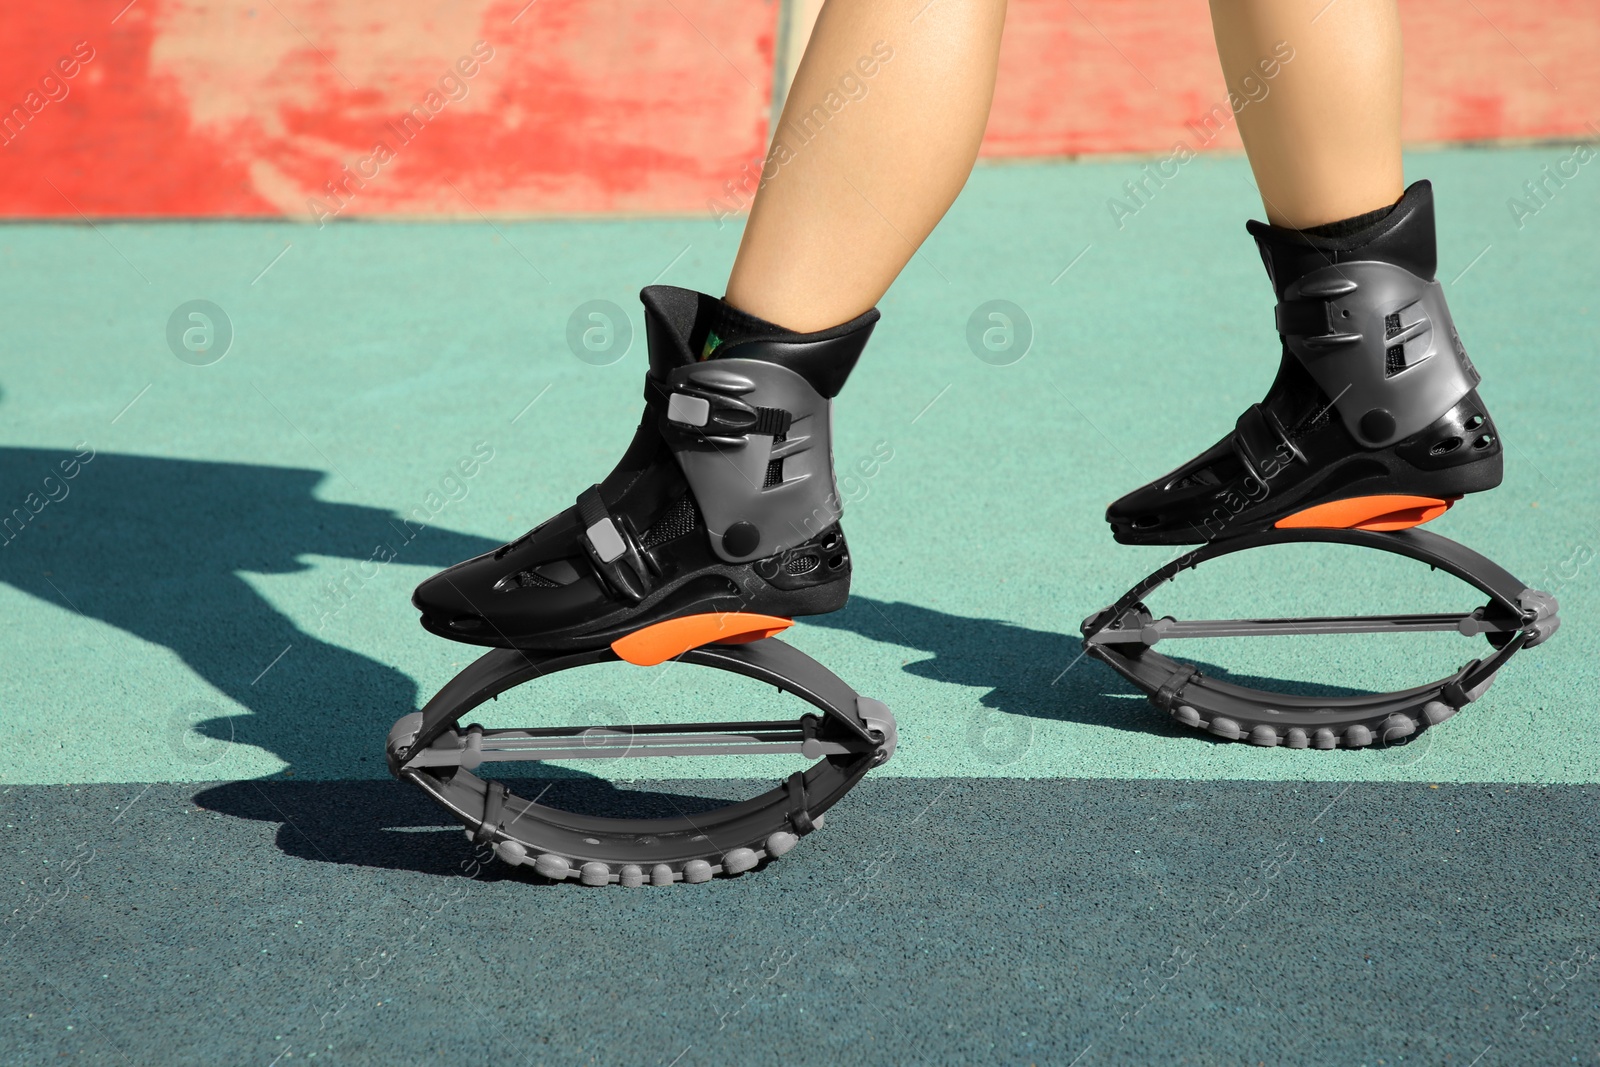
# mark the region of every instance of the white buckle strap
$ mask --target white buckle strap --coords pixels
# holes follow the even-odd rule
[[[708,399],[675,392],[668,397],[667,418],[672,422],[687,426],[704,427],[709,421],[711,404]]]
[[[585,535],[601,562],[610,563],[621,557],[626,552],[626,544],[614,521],[609,516],[587,527]]]

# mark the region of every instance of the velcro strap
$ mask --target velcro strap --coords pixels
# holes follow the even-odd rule
[[[1264,485],[1286,462],[1303,459],[1303,455],[1274,415],[1260,404],[1254,404],[1244,412],[1236,422],[1234,437],[1234,449],[1241,462],[1252,476]]]
[[[626,532],[611,513],[600,493],[598,486],[592,486],[578,495],[576,506],[589,559],[602,584],[616,595],[634,603],[644,598],[652,584],[649,565],[641,555],[631,535]]]
[[[644,399],[650,407],[658,409],[666,402],[666,398],[671,394],[670,386],[665,382],[652,376],[647,375],[645,380],[644,393]]]
[[[1275,315],[1278,333],[1283,336],[1307,337],[1324,335],[1330,332],[1328,305],[1324,300],[1302,299],[1286,299],[1277,304]]]
[[[598,559],[604,563],[612,563],[626,552],[627,545],[599,492],[598,486],[591,486],[580,494],[577,500],[577,507],[584,530],[584,534]]]
[[[1247,477],[1264,485],[1263,459],[1271,453],[1271,445],[1265,445],[1260,431],[1264,428],[1259,417],[1259,405],[1253,405],[1237,420],[1232,439],[1233,451],[1245,470]]]

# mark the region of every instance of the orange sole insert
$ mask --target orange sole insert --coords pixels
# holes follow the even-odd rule
[[[690,615],[650,625],[616,640],[610,646],[624,661],[642,666],[656,665],[697,647],[708,644],[748,643],[774,635],[791,626],[792,619],[752,613],[729,612]]]
[[[1442,498],[1396,494],[1366,496],[1328,502],[1311,507],[1279,520],[1274,524],[1276,528],[1316,528],[1355,529],[1380,532],[1408,529],[1435,519],[1451,507],[1460,497]]]

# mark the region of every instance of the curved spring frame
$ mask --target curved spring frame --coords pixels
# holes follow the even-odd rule
[[[1545,641],[1559,626],[1556,601],[1549,594],[1533,590],[1492,561],[1456,542],[1419,529],[1391,532],[1327,529],[1278,529],[1212,542],[1186,553],[1144,578],[1115,603],[1083,623],[1084,649],[1150,695],[1152,702],[1183,725],[1206,730],[1222,738],[1270,746],[1332,748],[1398,742],[1440,722],[1483,694],[1510,656]],[[1304,542],[1347,544],[1409,557],[1458,577],[1490,597],[1487,605],[1464,614],[1182,621],[1152,618],[1142,598],[1183,571],[1218,557],[1267,545]],[[1449,631],[1487,636],[1492,653],[1435,682],[1394,693],[1338,697],[1290,695],[1240,686],[1209,677],[1195,667],[1156,652],[1152,646],[1163,640],[1206,637],[1385,632]]]
[[[620,660],[612,649],[545,654],[494,649],[460,672],[423,709],[396,722],[386,747],[391,773],[420,787],[461,821],[474,841],[493,844],[502,861],[531,864],[539,874],[555,879],[575,878],[586,884],[658,885],[705,881],[717,874],[737,874],[792,848],[868,771],[891,757],[896,741],[895,720],[885,705],[860,695],[820,663],[773,637],[746,644],[707,645],[682,653],[679,660],[751,677],[798,695],[821,712],[790,721],[492,730],[473,725],[459,730],[458,721],[482,703],[517,686],[567,669]],[[797,753],[820,761],[753,799],[689,817],[644,819],[598,817],[546,807],[511,794],[503,784],[471,773],[486,761],[736,754]]]

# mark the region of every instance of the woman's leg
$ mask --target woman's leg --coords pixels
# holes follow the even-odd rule
[[[1249,101],[1253,84],[1267,86],[1267,96],[1247,104],[1238,114],[1238,124],[1270,223],[1302,230],[1394,205],[1403,191],[1400,131],[1402,56],[1399,18],[1395,0],[1335,0],[1330,4],[1276,0],[1210,0],[1214,34],[1228,90]],[[1279,41],[1293,47],[1293,57],[1272,80],[1264,79],[1259,64],[1272,58]]]
[[[725,620],[732,613],[787,618],[838,610],[849,592],[850,563],[832,471],[831,400],[841,390],[878,317],[874,305],[957,196],[974,161],[989,113],[1005,0],[832,0],[825,5],[792,86],[724,300],[671,286],[651,285],[642,292],[650,353],[645,410],[628,451],[604,480],[579,494],[576,505],[495,552],[455,566],[421,584],[413,598],[427,630],[456,641],[543,650],[600,648],[652,626],[698,615]]]
[[[740,310],[797,332],[826,329],[862,314],[876,303],[959,194],[975,160],[990,109],[1006,0],[829,0],[822,10],[789,93],[727,289],[726,301]]]
[[[1278,373],[1264,400],[1242,414],[1230,435],[1184,465],[1113,503],[1106,516],[1123,543],[1187,544],[1290,526],[1392,530],[1427,522],[1466,494],[1491,489],[1502,479],[1501,447],[1437,283],[1433,203],[1429,182],[1403,187],[1400,135],[1401,51],[1395,0],[1211,0],[1215,36],[1229,92],[1245,103],[1236,115],[1269,221],[1249,224],[1278,299],[1274,330],[1282,340]]]

